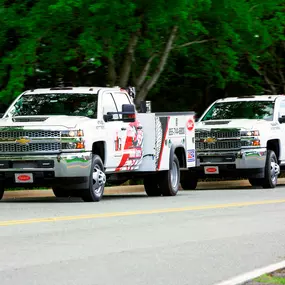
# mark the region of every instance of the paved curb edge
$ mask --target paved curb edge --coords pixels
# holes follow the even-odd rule
[[[192,191],[193,192],[201,190],[205,191],[210,190],[218,189],[231,190],[251,186],[247,180],[228,180],[226,181],[219,181],[199,182],[197,189]],[[34,197],[50,197],[54,196],[52,190],[17,190],[15,191],[6,191],[4,195],[4,199],[7,198]],[[120,186],[106,187],[104,195],[121,194],[144,193],[144,185],[124,185],[126,186]],[[285,184],[285,178],[278,178],[278,184]]]
[[[231,279],[226,280],[219,283],[215,283],[214,285],[240,285],[251,280],[261,276],[265,274],[267,274],[283,268],[285,267],[285,260],[278,263],[276,263],[248,272],[237,276]]]

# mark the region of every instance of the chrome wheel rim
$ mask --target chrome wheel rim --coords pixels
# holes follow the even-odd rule
[[[278,175],[280,174],[280,167],[274,158],[271,159],[270,168],[270,174],[272,183],[276,184],[277,182]]]
[[[176,163],[174,161],[172,167],[172,168],[170,172],[171,183],[173,188],[175,189],[177,187],[178,183],[178,167]]]
[[[104,172],[100,169],[99,165],[96,164],[93,169],[92,177],[93,181],[93,190],[95,194],[100,194],[103,190],[104,186],[106,182],[106,176]]]

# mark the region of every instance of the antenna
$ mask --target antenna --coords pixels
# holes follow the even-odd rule
[[[130,96],[134,99],[135,99],[136,93],[135,87],[132,87],[130,86],[126,88],[125,89],[129,95]]]

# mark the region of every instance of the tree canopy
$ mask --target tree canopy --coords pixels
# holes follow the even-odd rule
[[[140,0],[136,1],[114,0],[1,0],[0,17],[1,26],[0,33],[0,97],[2,102],[9,102],[22,91],[29,88],[49,87],[68,82],[75,86],[135,86],[137,90],[137,102],[149,98],[154,101],[155,108],[162,110],[202,109],[217,97],[246,94],[285,93],[284,57],[285,53],[285,37],[284,33],[285,21],[284,0],[174,0]]]

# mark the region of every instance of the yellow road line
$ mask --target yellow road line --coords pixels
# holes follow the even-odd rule
[[[0,221],[0,226],[6,226],[26,224],[41,223],[51,222],[66,221],[82,220],[87,219],[94,219],[116,217],[130,216],[143,215],[155,214],[164,213],[169,213],[180,212],[193,211],[215,209],[219,209],[240,207],[271,204],[276,204],[285,203],[285,199],[281,199],[279,200],[268,200],[262,201],[244,202],[224,204],[209,205],[201,206],[194,206],[175,208],[158,209],[148,210],[144,210],[124,212],[115,212],[96,214],[92,214],[72,216],[50,217],[44,218],[26,219],[20,220],[16,220]]]

